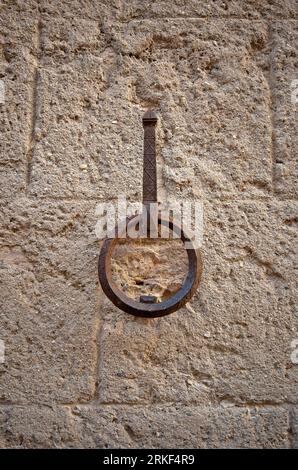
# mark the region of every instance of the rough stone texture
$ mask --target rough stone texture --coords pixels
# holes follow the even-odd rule
[[[177,17],[181,18],[185,17],[200,16],[205,18],[214,17],[230,17],[256,19],[268,16],[271,18],[291,18],[297,16],[297,11],[295,7],[295,3],[289,0],[281,4],[278,0],[260,2],[253,0],[244,2],[234,1],[226,1],[216,0],[211,2],[207,2],[203,0],[186,0],[182,1],[176,0],[169,2],[165,0],[153,2],[148,5],[141,0],[129,0],[119,1],[115,0],[114,5],[118,7],[115,13],[117,18],[123,21],[128,20],[132,18],[141,20],[144,17],[155,17],[160,18]]]
[[[86,213],[86,204],[66,203],[61,204],[53,202],[40,204],[23,198],[1,206],[1,256],[0,273],[2,289],[1,302],[1,337],[6,343],[6,362],[0,365],[0,369],[3,373],[0,388],[0,396],[3,401],[23,403],[59,401],[64,403],[90,400],[93,396],[96,388],[97,348],[97,337],[100,326],[100,296],[97,288],[96,259],[98,249],[92,235],[94,223],[85,223]]]
[[[50,442],[52,447],[67,448],[77,447],[84,448],[176,448],[218,447],[239,448],[283,448],[288,446],[288,411],[282,408],[277,409],[270,407],[263,409],[203,407],[180,407],[169,405],[170,406],[118,407],[107,406],[103,407],[77,406],[71,410],[69,407],[20,407],[3,407],[0,411],[0,420],[3,430],[4,445],[29,448],[47,448]],[[226,436],[223,443],[222,435]]]
[[[297,149],[296,105],[291,98],[291,84],[297,77],[297,29],[295,1],[263,1],[139,1],[2,1],[0,8],[0,79],[5,83],[5,102],[0,105],[1,156],[0,235],[0,339],[5,342],[5,362],[0,364],[0,447],[297,447],[298,366],[291,362],[291,342],[298,338],[297,293],[297,175],[294,168]],[[147,108],[156,107],[160,118],[157,131],[159,190],[161,199],[201,200],[204,205],[203,282],[191,302],[184,308],[164,318],[150,320],[132,317],[115,308],[100,290],[97,277],[97,258],[100,246],[95,233],[97,202],[114,201],[121,192],[132,202],[141,201],[142,175],[142,115]],[[174,244],[165,257],[167,245],[143,247],[132,250],[120,245],[114,266],[116,279],[135,298],[142,290],[166,297],[176,290],[185,272],[184,257]]]
[[[6,447],[27,448],[70,447],[76,436],[76,428],[69,409],[55,406],[51,407],[31,406],[16,406],[12,407],[8,406],[3,406],[0,411],[0,418],[2,446]]]
[[[159,139],[166,187],[170,196],[180,197],[229,196],[237,193],[262,196],[271,189],[271,141],[270,94],[267,81],[257,60],[265,44],[268,31],[267,23],[230,20],[167,20],[167,27],[163,32],[163,21],[149,20],[122,25],[115,22],[113,29],[106,32],[95,23],[82,20],[71,21],[52,19],[42,28],[40,43],[41,54],[39,79],[36,85],[37,102],[40,109],[36,121],[36,142],[33,160],[30,193],[40,196],[77,196],[94,197],[94,186],[98,198],[115,197],[122,191],[130,198],[136,198],[141,188],[141,161],[142,129],[139,124],[143,109],[149,106],[159,106],[162,117]],[[123,180],[124,172],[129,176]]]
[[[112,256],[113,279],[117,286],[130,297],[138,301],[141,295],[151,295],[155,296],[157,301],[162,301],[168,299],[180,289],[187,274],[188,270],[188,258],[183,244],[180,239],[162,240],[138,239],[140,240],[123,240],[116,246]]]
[[[274,109],[273,109],[275,149],[274,153],[276,162],[274,175],[277,192],[284,194],[285,196],[292,197],[297,194],[298,177],[297,168],[297,137],[298,133],[297,118],[297,99],[298,93],[297,70],[298,58],[297,51],[298,35],[297,22],[289,22],[287,29],[282,22],[275,22],[272,28],[272,41],[274,45],[273,54],[272,74],[274,78],[273,99]],[[296,104],[293,100],[291,94],[296,88]]]
[[[296,408],[295,408],[291,416],[292,420],[292,424],[293,440],[293,448],[298,449],[298,409]]]
[[[295,218],[295,203],[228,202],[216,205],[205,203],[205,266],[203,282],[196,296],[190,303],[190,310],[185,308],[163,319],[153,320],[136,319],[133,323],[125,321],[126,315],[121,313],[116,315],[105,299],[107,308],[103,330],[103,367],[100,387],[102,400],[109,402],[148,402],[171,401],[205,403],[226,400],[239,403],[280,403],[284,401],[297,402],[298,396],[297,367],[290,362],[290,343],[297,335],[297,318],[295,310],[295,280],[288,268],[295,265],[295,248],[291,245],[295,231],[290,225]]]
[[[5,102],[0,105],[1,140],[0,141],[1,163],[0,169],[1,181],[0,197],[12,197],[20,192],[25,190],[27,178],[27,157],[31,152],[32,116],[32,102],[33,98],[32,83],[34,79],[34,73],[33,64],[35,60],[34,55],[35,50],[34,39],[35,23],[32,18],[26,17],[19,19],[21,25],[18,24],[18,19],[13,15],[0,15],[0,77],[5,85]]]

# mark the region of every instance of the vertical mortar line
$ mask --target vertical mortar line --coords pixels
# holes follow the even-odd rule
[[[98,336],[98,355],[97,376],[97,386],[95,394],[95,399],[99,402],[101,402],[101,395],[100,391],[101,381],[101,372],[103,371],[104,367],[103,355],[104,345],[104,330],[105,322],[103,319],[102,322],[100,329],[99,327]]]
[[[288,430],[289,438],[290,448],[294,448],[295,443],[294,440],[294,411],[292,406],[291,406],[288,411],[289,417],[289,432]]]
[[[275,193],[276,179],[276,144],[275,127],[276,129],[275,111],[274,107],[275,105],[274,93],[275,83],[275,74],[274,70],[275,54],[275,48],[272,23],[268,23],[268,39],[270,51],[269,58],[269,69],[268,80],[270,99],[270,110],[271,132],[271,142],[270,146],[271,162],[271,170],[272,190],[273,194]]]
[[[102,362],[103,353],[102,355],[103,347],[103,340],[104,320],[100,318],[99,314],[97,314],[96,323],[96,332],[95,336],[96,346],[96,357],[94,369],[94,376],[95,384],[93,397],[91,401],[100,399],[99,398],[100,379],[100,375],[102,368]],[[98,302],[98,311],[100,313],[103,302],[103,292],[96,297],[101,300]]]
[[[26,154],[27,164],[27,192],[29,191],[31,180],[32,162],[35,145],[36,142],[35,131],[37,116],[38,89],[39,79],[39,59],[41,48],[41,38],[42,28],[41,19],[39,18],[36,25],[36,31],[34,40],[35,52],[35,60],[33,76],[31,95],[31,104],[30,117],[29,134]]]

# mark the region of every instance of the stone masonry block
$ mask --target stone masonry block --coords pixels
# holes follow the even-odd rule
[[[279,194],[289,197],[297,197],[298,176],[297,169],[297,142],[298,130],[297,119],[298,97],[298,84],[297,67],[298,63],[297,48],[298,34],[297,21],[275,22],[272,27],[273,57],[273,98],[274,108],[273,113],[274,124],[275,168],[274,174],[276,189]]]
[[[1,319],[0,336],[5,344],[5,362],[0,364],[1,374],[0,396],[3,402],[8,403],[84,402],[92,399],[96,391],[98,354],[97,336],[100,328],[99,308],[100,300],[96,270],[98,247],[92,232],[94,224],[86,221],[86,204],[59,204],[51,203],[37,204],[25,198],[2,207],[0,259],[1,257]]]
[[[127,25],[115,24],[112,30],[99,30],[92,22],[46,21],[42,32],[41,75],[37,91],[40,102],[32,167],[31,194],[60,197],[71,196],[113,198],[122,193],[135,200],[140,200],[141,190],[143,132],[141,118],[145,108],[158,107],[161,119],[158,136],[160,159],[164,164],[163,175],[167,192],[172,197],[226,197],[238,194],[264,197],[271,188],[272,175],[270,98],[269,86],[258,60],[268,40],[268,26],[262,22],[212,20],[207,23],[202,20],[170,20],[165,23],[157,20],[131,23]],[[90,30],[90,35],[86,35],[85,29]]]
[[[77,429],[71,413],[67,407],[59,407],[55,406],[51,407],[43,406],[21,406],[5,406],[0,408],[0,437],[1,447],[10,448],[52,448],[71,447],[76,438]]]
[[[2,198],[14,195],[26,189],[27,169],[27,163],[31,149],[32,126],[34,126],[34,101],[35,73],[34,68],[36,48],[35,43],[37,32],[37,21],[27,15],[5,15],[0,13],[0,79],[2,83],[2,96],[0,102],[0,129],[1,137],[0,141],[1,163],[0,174],[1,182],[0,197]]]
[[[81,418],[83,432],[87,439],[88,444],[92,440],[92,447],[108,447],[157,448],[238,448],[253,447],[257,448],[284,447],[289,447],[288,432],[288,414],[286,409],[270,407],[264,409],[232,408],[226,409],[219,407],[188,407],[168,405],[169,406],[121,407],[108,406],[103,409],[94,410],[89,407],[77,407],[74,411]],[[88,429],[83,425],[88,423]]]
[[[298,319],[295,307],[297,284],[292,274],[296,264],[294,239],[296,203],[269,203],[248,202],[212,204],[206,203],[204,213],[205,218],[204,265],[203,280],[196,295],[188,306],[166,317],[151,320],[131,317],[117,309],[106,298],[104,302],[104,315],[105,321],[102,334],[102,352],[100,376],[100,397],[103,402],[114,403],[140,403],[172,401],[206,404],[217,402],[253,403],[257,404],[290,402],[297,403],[297,367],[291,361],[291,341],[297,337]]]
[[[257,408],[241,408],[233,407],[226,409],[219,407],[188,407],[168,405],[160,406],[131,407],[115,407],[109,406],[101,407],[77,406],[73,408],[67,407],[18,406],[12,407],[8,406],[0,409],[1,436],[5,443],[5,447],[32,448],[69,448],[73,447],[86,448],[208,448],[289,448],[288,427],[289,427],[287,409],[277,407]]]
[[[154,2],[147,4],[140,0],[116,0],[110,3],[113,7],[113,13],[117,19],[121,21],[142,20],[145,18],[178,18],[197,17],[212,18],[217,17],[228,18],[230,17],[239,19],[246,18],[252,20],[267,18],[290,18],[297,17],[297,10],[293,1],[289,0],[281,4],[278,0],[259,2],[255,0],[245,1],[227,1],[217,0],[210,2],[202,0],[187,0],[182,2],[178,0],[169,1],[165,0]]]

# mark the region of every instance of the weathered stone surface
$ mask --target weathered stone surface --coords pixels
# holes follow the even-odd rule
[[[13,18],[15,19],[21,17],[19,16],[25,13],[36,14],[38,11],[38,0],[29,0],[25,2],[21,0],[15,0],[13,3],[9,0],[2,0],[0,6],[0,11],[1,17],[6,19],[8,21]],[[11,31],[12,34],[15,34],[16,31]]]
[[[6,447],[44,448],[61,447],[116,448],[180,448],[215,447],[244,448],[248,447],[263,448],[285,448],[289,446],[288,433],[288,414],[286,409],[269,407],[265,409],[231,408],[225,409],[221,407],[208,408],[172,406],[134,407],[75,407],[72,411],[68,408],[54,407],[18,407],[6,407],[0,411],[0,422]]]
[[[291,413],[291,429],[293,437],[293,448],[298,449],[298,410],[296,407]]]
[[[0,130],[1,136],[0,143],[1,161],[0,174],[1,182],[0,197],[10,197],[26,189],[27,163],[31,150],[31,130],[34,119],[33,114],[34,100],[33,91],[35,78],[34,67],[34,59],[36,28],[36,22],[27,15],[0,15],[0,78],[3,84],[4,94],[0,104]]]
[[[161,21],[134,22],[125,27],[116,23],[111,31],[99,31],[95,23],[83,21],[46,21],[42,31],[43,65],[37,89],[40,105],[37,121],[37,139],[33,157],[31,194],[60,197],[74,195],[79,196],[110,198],[125,192],[128,197],[137,200],[141,193],[142,137],[141,115],[146,107],[153,106],[160,108],[159,144],[164,167],[165,187],[171,197],[231,196],[237,193],[264,196],[271,188],[271,145],[270,92],[261,67],[256,60],[268,39],[267,24],[260,22],[182,20],[166,20],[166,30]]]
[[[142,127],[132,122],[129,128],[126,122],[126,113],[129,113],[128,103],[120,113],[122,116],[119,120],[118,103],[111,100],[108,93],[102,89],[102,61],[91,57],[78,59],[78,63],[66,67],[62,75],[55,69],[46,70],[41,76],[41,82],[43,101],[43,110],[38,124],[40,131],[40,139],[36,144],[33,160],[31,194],[60,197],[71,196],[91,197],[106,200],[119,194],[125,194],[136,199],[140,196],[141,183]],[[56,104],[52,101],[53,93],[57,97]],[[124,153],[130,155],[126,161],[124,158]],[[137,142],[136,148],[131,142]],[[122,146],[123,139],[127,142]],[[87,86],[86,79],[91,86]],[[135,163],[139,159],[139,166]]]
[[[5,100],[0,99],[0,188],[0,339],[5,343],[5,359],[0,364],[0,447],[184,447],[297,447],[298,367],[291,358],[293,340],[298,338],[297,295],[297,176],[295,166],[297,127],[295,119],[296,42],[295,1],[156,1],[124,0],[24,1],[0,2],[0,77],[5,87]],[[149,320],[126,315],[106,300],[98,284],[97,261],[100,245],[95,234],[97,202],[113,201],[122,193],[131,201],[140,201],[142,185],[142,115],[147,108],[156,108],[160,117],[157,131],[159,195],[162,200],[204,201],[204,278],[196,295],[186,307],[166,317]],[[144,290],[165,298],[177,289],[185,271],[183,256],[175,246],[162,248],[119,249],[114,266],[117,282],[135,298]]]
[[[168,448],[227,447],[231,448],[244,447],[288,447],[288,415],[286,410],[273,408],[263,409],[232,408],[226,409],[219,407],[209,408],[183,407],[177,406],[171,406],[135,407],[131,408],[127,407],[114,408],[110,406],[96,412],[89,407],[84,408],[80,407],[74,412],[79,414],[82,420],[82,424],[88,422],[89,430],[83,425],[83,432],[90,436],[94,447],[117,447]],[[98,438],[99,430],[104,428],[104,433]]]
[[[39,11],[41,16],[47,18],[54,18],[59,19],[63,18],[72,20],[78,18],[93,19],[101,22],[105,19],[111,16],[112,18],[116,15],[112,13],[119,7],[118,0],[111,0],[113,1],[105,0],[101,1],[95,0],[72,0],[72,2],[62,2],[58,0],[39,0]]]
[[[291,363],[290,357],[292,340],[297,337],[298,319],[295,307],[295,299],[297,295],[297,282],[292,273],[296,266],[295,247],[293,241],[296,207],[295,203],[273,203],[245,202],[237,206],[233,202],[217,206],[205,226],[206,242],[204,251],[206,260],[204,284],[193,304],[195,311],[202,314],[207,321],[214,344],[210,346],[206,364],[210,364],[218,398],[249,402],[297,402],[297,366]],[[205,209],[208,215],[208,205]]]
[[[3,442],[2,446],[9,448],[51,448],[72,447],[78,431],[74,420],[70,411],[67,407],[25,406],[5,406],[0,408],[0,442]]]
[[[281,18],[290,18],[298,15],[293,1],[289,0],[282,4],[277,0],[273,1],[256,2],[255,0],[243,2],[235,1],[217,1],[207,2],[203,0],[192,0],[181,3],[179,0],[175,0],[171,2],[165,0],[153,2],[148,5],[141,0],[126,0],[118,2],[120,7],[117,11],[117,17],[122,20],[129,20],[132,18],[136,18],[140,19],[148,17],[150,18],[154,17],[161,18],[176,17],[180,18],[201,16],[202,17],[230,17],[256,19],[261,19],[267,16]]]
[[[123,22],[143,20],[145,18],[194,18],[198,17],[207,18],[227,18],[256,20],[266,18],[288,19],[297,17],[296,3],[292,0],[286,0],[282,3],[278,0],[268,0],[261,2],[257,0],[243,1],[225,1],[219,0],[207,2],[203,0],[188,0],[182,4],[180,0],[160,0],[156,2],[146,3],[142,0],[88,0],[74,0],[67,2],[56,0],[29,0],[25,2],[21,0],[16,0],[12,3],[8,0],[2,0],[0,7],[0,13],[4,15],[16,15],[25,11],[44,18],[64,18],[70,20],[78,18],[82,18],[100,21],[101,23],[118,21]]]
[[[99,293],[97,289],[96,259],[98,248],[87,224],[84,223],[86,207],[82,204],[65,204],[46,203],[39,205],[24,198],[1,208],[1,233],[0,264],[1,290],[1,316],[0,337],[5,343],[5,362],[0,365],[1,373],[0,396],[2,401],[12,403],[80,402],[92,399],[96,391],[98,353],[97,336],[100,327],[99,310]]]
[[[138,301],[141,295],[154,295],[158,301],[166,300],[177,292],[181,287],[188,272],[188,260],[186,251],[182,242],[180,239],[165,240],[151,240],[147,239],[133,240],[128,241],[124,239],[115,248],[112,257],[112,264],[113,280],[126,295]]]
[[[298,176],[297,169],[297,142],[298,131],[297,118],[298,96],[298,86],[297,69],[298,59],[297,55],[298,31],[298,23],[294,21],[274,23],[272,30],[273,54],[273,63],[272,78],[274,82],[273,95],[273,104],[274,102],[273,117],[275,126],[274,133],[275,183],[277,192],[289,197],[297,197]]]
[[[298,402],[297,366],[291,363],[291,341],[298,336],[298,318],[295,309],[295,300],[297,293],[296,279],[292,275],[296,261],[293,243],[296,203],[227,202],[215,205],[206,202],[204,214],[205,218],[204,265],[203,282],[189,306],[165,318],[148,320],[129,318],[105,301],[105,322],[102,338],[102,367],[100,375],[100,396],[103,401],[117,403],[174,401],[183,402],[209,403],[226,400],[238,403]]]

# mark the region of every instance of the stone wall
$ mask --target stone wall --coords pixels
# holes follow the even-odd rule
[[[234,1],[172,0],[77,0],[1,1],[0,12],[0,73],[2,96],[0,104],[1,148],[1,232],[0,263],[1,293],[0,338],[5,347],[5,356],[0,365],[0,447],[178,447],[298,447],[298,366],[291,358],[293,340],[298,339],[298,319],[295,301],[297,248],[295,241],[297,222],[297,133],[295,85],[297,77],[297,13],[295,0]],[[199,290],[186,308],[160,319],[137,319],[117,309],[102,293],[97,279],[97,261],[100,245],[94,231],[96,220],[95,209],[97,202],[114,201],[121,192],[131,201],[141,200],[142,176],[142,115],[147,108],[156,108],[159,115],[158,150],[159,191],[162,197],[204,201],[204,274]],[[161,280],[167,281],[167,269],[159,269]]]

